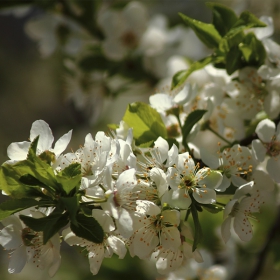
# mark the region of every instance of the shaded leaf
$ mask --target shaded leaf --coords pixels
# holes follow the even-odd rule
[[[102,228],[98,222],[93,217],[89,217],[85,216],[82,214],[78,214],[76,218],[78,226],[72,223],[70,225],[71,230],[78,236],[82,238],[84,238],[92,242],[97,243],[102,243],[104,238],[104,232]]]
[[[134,102],[136,103],[129,104],[125,113],[123,119],[127,124],[128,126],[133,128],[133,135],[136,141],[136,145],[140,145],[149,142],[151,143],[156,140],[160,136],[166,139],[167,135],[167,131],[159,113],[154,109],[147,104],[140,102]]]
[[[191,212],[194,224],[194,240],[192,248],[192,251],[195,251],[199,243],[201,243],[201,242],[203,238],[203,234],[201,226],[199,220],[198,214],[194,200],[193,199],[191,206]]]

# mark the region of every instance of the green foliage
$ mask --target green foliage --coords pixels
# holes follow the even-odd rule
[[[208,110],[196,110],[192,112],[187,116],[187,117],[184,123],[182,128],[183,140],[183,144],[186,144],[186,141],[188,136],[191,131],[191,130],[196,123],[200,120],[207,111]]]
[[[57,180],[61,185],[63,189],[67,195],[73,190],[75,189],[75,193],[77,193],[78,190],[80,185],[82,175],[81,174],[81,165],[78,163],[72,163],[61,171],[56,177]]]
[[[214,48],[218,47],[221,37],[219,33],[216,29],[213,24],[210,24],[204,23],[188,17],[182,13],[178,13],[181,17],[189,27],[193,29],[197,36],[206,46],[210,48]]]
[[[220,4],[214,3],[208,3],[207,6],[213,11],[213,24],[204,23],[190,18],[180,13],[180,15],[190,28],[192,28],[200,40],[207,46],[213,49],[213,53],[212,55],[192,64],[188,69],[177,72],[173,77],[171,87],[175,88],[182,85],[193,71],[200,69],[212,62],[215,67],[225,69],[229,75],[242,68],[248,66],[258,67],[264,63],[266,56],[266,51],[261,41],[259,41],[253,33],[245,35],[244,30],[257,27],[265,27],[266,25],[251,13],[246,11],[241,13],[239,17],[230,9]]]
[[[127,124],[128,126],[133,128],[133,134],[135,139],[136,145],[151,146],[156,139],[160,136],[167,139],[167,131],[159,113],[154,109],[147,104],[140,102],[134,102],[136,103],[129,104],[125,113],[123,119]]]
[[[201,205],[203,209],[204,209],[213,214],[219,213],[220,212],[224,210],[224,207],[214,203],[215,204],[203,204]]]
[[[48,240],[62,228],[66,226],[68,222],[67,215],[65,214],[58,213],[55,211],[48,216],[47,216],[40,218],[34,218],[29,216],[19,215],[20,219],[24,222],[26,226],[37,232],[43,232],[43,243],[46,244]]]
[[[34,206],[40,206],[42,207],[48,205],[46,206],[50,206],[50,204],[46,201],[40,200],[42,201],[38,201],[34,199],[28,198],[23,198],[19,199],[11,199],[4,202],[0,204],[0,221],[9,216],[15,213]]]
[[[221,36],[224,36],[231,28],[236,22],[238,18],[234,11],[227,7],[218,3],[206,3],[207,6],[212,10],[213,14],[213,24],[214,26]]]
[[[70,224],[71,230],[78,236],[82,238],[84,238],[95,243],[102,243],[104,238],[104,232],[102,228],[98,222],[93,217],[89,217],[85,216],[82,214],[78,214],[76,218],[77,218],[77,226],[73,223]]]
[[[196,203],[193,198],[192,201],[192,203],[190,207],[191,207],[191,212],[193,220],[194,226],[194,240],[192,248],[192,251],[195,251],[199,243],[201,243],[201,242],[203,238],[203,234],[199,219],[198,214],[198,210],[196,206]],[[200,212],[200,209],[199,210]]]

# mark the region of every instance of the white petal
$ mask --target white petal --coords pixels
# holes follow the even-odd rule
[[[222,224],[221,229],[221,231],[222,237],[225,243],[228,241],[231,235],[230,229],[231,227],[231,219],[232,219],[231,217],[227,217]]]
[[[71,139],[72,134],[72,130],[69,131],[69,132],[65,134],[56,141],[58,142],[56,142],[53,150],[56,155],[57,156],[58,156],[65,150]]]
[[[169,147],[168,142],[164,139],[162,137],[158,137],[158,138],[155,142],[154,149],[156,149],[157,150],[155,154],[157,155],[157,161],[160,161],[158,162],[163,163],[167,158]]]
[[[119,232],[123,237],[128,238],[132,235],[133,231],[133,222],[132,218],[130,214],[126,209],[122,208],[120,208],[118,212],[119,212],[119,216],[118,220],[115,220],[117,227],[117,228]]]
[[[37,149],[39,149],[40,153],[44,152],[45,150],[49,150],[51,147],[54,140],[54,138],[51,130],[49,126],[45,121],[41,120],[36,120],[38,121],[33,122],[30,133],[30,140],[32,141],[39,135],[40,135],[38,144]]]
[[[247,242],[251,240],[252,236],[252,227],[248,219],[243,213],[239,212],[235,215],[235,216],[233,224],[234,229],[237,234],[241,240]]]
[[[151,107],[155,108],[158,111],[163,112],[170,109],[174,104],[172,99],[171,96],[168,95],[164,93],[158,93],[151,96],[150,95],[149,101],[151,105]]]
[[[196,188],[194,192],[193,191],[193,196],[196,201],[203,204],[210,204],[215,203],[216,199],[216,192],[214,190],[207,188]]]
[[[163,171],[162,169],[156,168],[152,168],[150,172],[150,177],[152,181],[154,181],[157,187],[158,195],[160,197],[166,192],[168,188],[166,175]]]
[[[136,171],[133,167],[132,169],[126,170],[120,174],[120,175],[116,183],[116,188],[120,191],[123,189],[133,187],[135,186],[137,182],[136,180],[135,173]]]
[[[113,220],[105,211],[98,209],[93,209],[92,211],[92,215],[97,221],[103,229],[106,232],[114,231],[115,227]]]
[[[152,216],[156,216],[156,215],[160,214],[161,210],[157,205],[150,201],[142,200],[137,200],[136,203],[137,204],[136,208],[136,212]]]
[[[179,231],[177,227],[164,227],[161,233],[161,244],[165,247],[163,248],[176,250],[181,244],[180,232]]]
[[[94,251],[90,251],[88,254],[89,263],[90,265],[90,270],[93,275],[95,275],[97,274],[99,270],[101,265],[104,258],[104,245],[102,244],[95,244],[94,247]]]
[[[123,259],[125,257],[127,250],[124,242],[120,239],[115,236],[109,236],[107,240],[107,241],[109,245],[112,249],[114,253],[118,255],[120,259]]]
[[[265,119],[258,123],[258,124],[256,128],[256,132],[261,141],[267,143],[271,142],[272,138],[275,134],[275,130],[276,128],[275,123],[268,119]]]
[[[264,161],[266,153],[266,150],[264,146],[259,139],[257,139],[252,141],[252,152],[254,156],[257,160],[261,162]]]
[[[271,177],[276,183],[280,183],[280,160],[276,160],[273,158],[269,158],[271,159],[268,159],[266,167],[268,173]]]
[[[207,171],[207,174],[205,178],[199,181],[199,185],[204,185],[208,188],[210,189],[214,189],[220,185],[223,179],[223,174],[222,176],[221,172],[214,170],[211,170]],[[202,170],[201,168],[200,170]]]
[[[225,174],[224,173],[223,178],[221,183],[216,189],[216,190],[222,192],[226,190],[230,185],[231,182],[230,179],[229,180]]]
[[[7,154],[10,159],[13,160],[25,160],[27,156],[30,145],[30,142],[25,141],[23,142],[18,142],[12,143],[8,146],[7,150]]]
[[[200,155],[203,162],[208,166],[213,169],[215,169],[219,167],[219,157],[216,152],[215,154],[214,154],[210,152],[207,148],[202,147],[201,149],[200,147]]]
[[[11,273],[17,273],[21,272],[27,261],[26,247],[24,246],[22,246],[18,248],[11,254],[8,268],[8,272]]]

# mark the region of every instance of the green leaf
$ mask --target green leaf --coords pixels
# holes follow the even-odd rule
[[[168,142],[169,148],[170,149],[171,149],[174,143],[176,145],[179,150],[179,144],[177,140],[173,138],[166,138],[168,139],[164,139]]]
[[[84,238],[92,242],[97,243],[102,243],[104,239],[104,232],[102,228],[98,222],[93,217],[89,217],[85,216],[82,214],[78,214],[76,218],[77,218],[77,220],[78,226],[72,223],[70,225],[72,231],[78,236],[82,238]]]
[[[77,213],[79,209],[79,203],[77,195],[72,197],[61,197],[60,199],[62,202],[66,210],[68,211],[70,220],[75,226],[78,226],[76,218]]]
[[[40,218],[34,218],[29,216],[19,215],[20,219],[24,222],[26,226],[37,232],[43,232],[43,243],[46,244],[48,240],[62,228],[66,226],[68,222],[68,215],[54,212],[47,216]]]
[[[266,27],[267,25],[263,22],[259,20],[256,16],[251,13],[247,11],[243,11],[245,12],[242,12],[237,21],[233,27],[233,28],[240,27],[250,28],[257,27]]]
[[[199,243],[201,243],[201,242],[203,238],[203,234],[201,226],[199,220],[198,214],[195,203],[196,203],[193,198],[192,200],[191,209],[191,211],[194,224],[194,240],[192,248],[193,253],[195,251]]]
[[[26,197],[29,198],[33,197],[35,198],[44,196],[40,188],[39,187],[27,185],[21,181],[22,174],[19,173],[17,169],[14,168],[14,165],[10,165],[6,163],[5,163],[1,166],[0,173],[0,189],[4,191],[7,195],[11,196],[12,198],[19,199]]]
[[[213,15],[213,24],[216,29],[217,29],[221,36],[224,36],[231,28],[237,21],[238,17],[237,16],[233,10],[221,4],[217,3],[206,3],[207,6],[211,9],[212,9]]]
[[[160,136],[166,139],[167,135],[167,131],[159,113],[154,109],[147,104],[140,102],[134,102],[136,103],[129,104],[125,113],[123,119],[127,124],[128,126],[133,128],[133,135],[136,141],[136,145],[140,145],[148,142],[152,143]]]
[[[15,213],[31,207],[38,206],[44,206],[49,203],[45,201],[38,201],[34,199],[28,198],[23,198],[19,199],[11,199],[4,202],[0,204],[0,220],[2,220],[7,217]]]
[[[81,172],[81,165],[78,163],[72,163],[61,171],[56,177],[57,180],[61,185],[63,189],[67,195],[74,189],[76,188],[75,194],[77,192],[80,186],[81,178],[82,177]]]
[[[238,46],[234,46],[227,52],[226,59],[226,65],[225,65],[227,73],[230,75],[236,71],[237,70],[242,68],[243,66],[242,54]]]
[[[184,83],[191,73],[197,70],[201,69],[212,62],[216,61],[214,60],[216,59],[212,56],[209,56],[193,63],[188,69],[179,71],[173,76],[172,81],[171,88],[173,89],[180,86]]]
[[[239,49],[242,53],[245,60],[249,65],[261,66],[265,61],[266,55],[266,51],[261,41],[257,39],[257,38],[254,33],[248,33],[243,40],[241,44],[238,45]]]
[[[217,48],[221,39],[221,37],[219,33],[216,29],[213,24],[209,24],[201,22],[197,20],[190,18],[187,16],[181,13],[179,13],[182,19],[186,22],[189,27],[193,29],[193,30],[201,41],[208,47],[211,48]]]
[[[187,117],[184,123],[182,128],[183,140],[183,144],[186,143],[186,140],[190,132],[193,127],[203,116],[207,111],[208,110],[196,110],[192,112],[191,112]]]

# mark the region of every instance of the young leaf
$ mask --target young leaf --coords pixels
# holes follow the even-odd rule
[[[29,198],[34,197],[34,198],[43,196],[41,189],[39,187],[35,186],[26,185],[26,184],[20,181],[22,175],[20,174],[19,174],[18,170],[14,168],[14,165],[10,165],[6,163],[5,163],[1,166],[0,173],[0,189],[4,191],[5,193],[13,198],[18,199],[20,199],[25,197]]]
[[[198,214],[194,200],[192,200],[191,209],[192,216],[194,224],[194,240],[192,248],[193,253],[196,249],[198,244],[201,243],[201,242],[203,238],[203,234],[201,226],[199,220]]]
[[[201,69],[212,62],[214,62],[215,58],[213,56],[209,56],[193,63],[188,69],[179,71],[173,76],[172,80],[171,89],[173,89],[177,87],[182,85],[186,80],[191,73],[197,70]]]
[[[60,172],[56,177],[57,180],[61,185],[63,189],[67,195],[74,189],[76,188],[76,191],[78,191],[80,185],[81,179],[81,165],[78,163],[72,163]]]
[[[208,110],[196,110],[192,112],[187,116],[187,117],[184,123],[182,128],[183,138],[183,145],[186,141],[187,137],[189,134],[194,125],[200,120],[207,111]]]
[[[213,24],[220,34],[222,36],[224,36],[231,28],[236,22],[238,18],[234,11],[227,7],[221,4],[217,3],[206,3],[207,6],[211,9],[212,9],[213,15]]]
[[[54,212],[47,216],[40,218],[34,218],[29,216],[19,215],[20,219],[24,222],[26,226],[37,232],[43,232],[43,243],[46,244],[48,240],[62,228],[66,226],[68,222],[68,216],[65,212],[65,214]]]
[[[159,113],[154,109],[147,104],[140,102],[134,102],[136,103],[129,104],[125,113],[123,119],[127,124],[128,126],[133,128],[133,135],[136,141],[136,145],[140,145],[148,142],[152,143],[160,136],[166,139],[167,135],[167,131]]]
[[[13,214],[28,208],[35,206],[44,206],[49,202],[43,201],[38,201],[34,199],[28,198],[23,198],[19,199],[11,199],[4,202],[0,204],[0,220],[2,220],[7,217]]]
[[[78,214],[76,218],[78,226],[72,223],[70,225],[71,230],[78,236],[82,238],[84,238],[92,242],[97,243],[102,243],[104,238],[104,232],[102,228],[98,222],[93,217],[89,217],[85,216],[82,214]]]
[[[182,19],[186,22],[189,27],[193,29],[193,30],[201,41],[208,47],[211,48],[217,48],[221,39],[221,37],[219,33],[216,29],[213,24],[209,24],[201,22],[197,20],[190,18],[187,16],[181,13],[179,13]]]
[[[242,54],[238,46],[234,46],[227,52],[226,59],[226,63],[225,67],[228,74],[229,76],[237,70],[242,68],[243,66]]]

